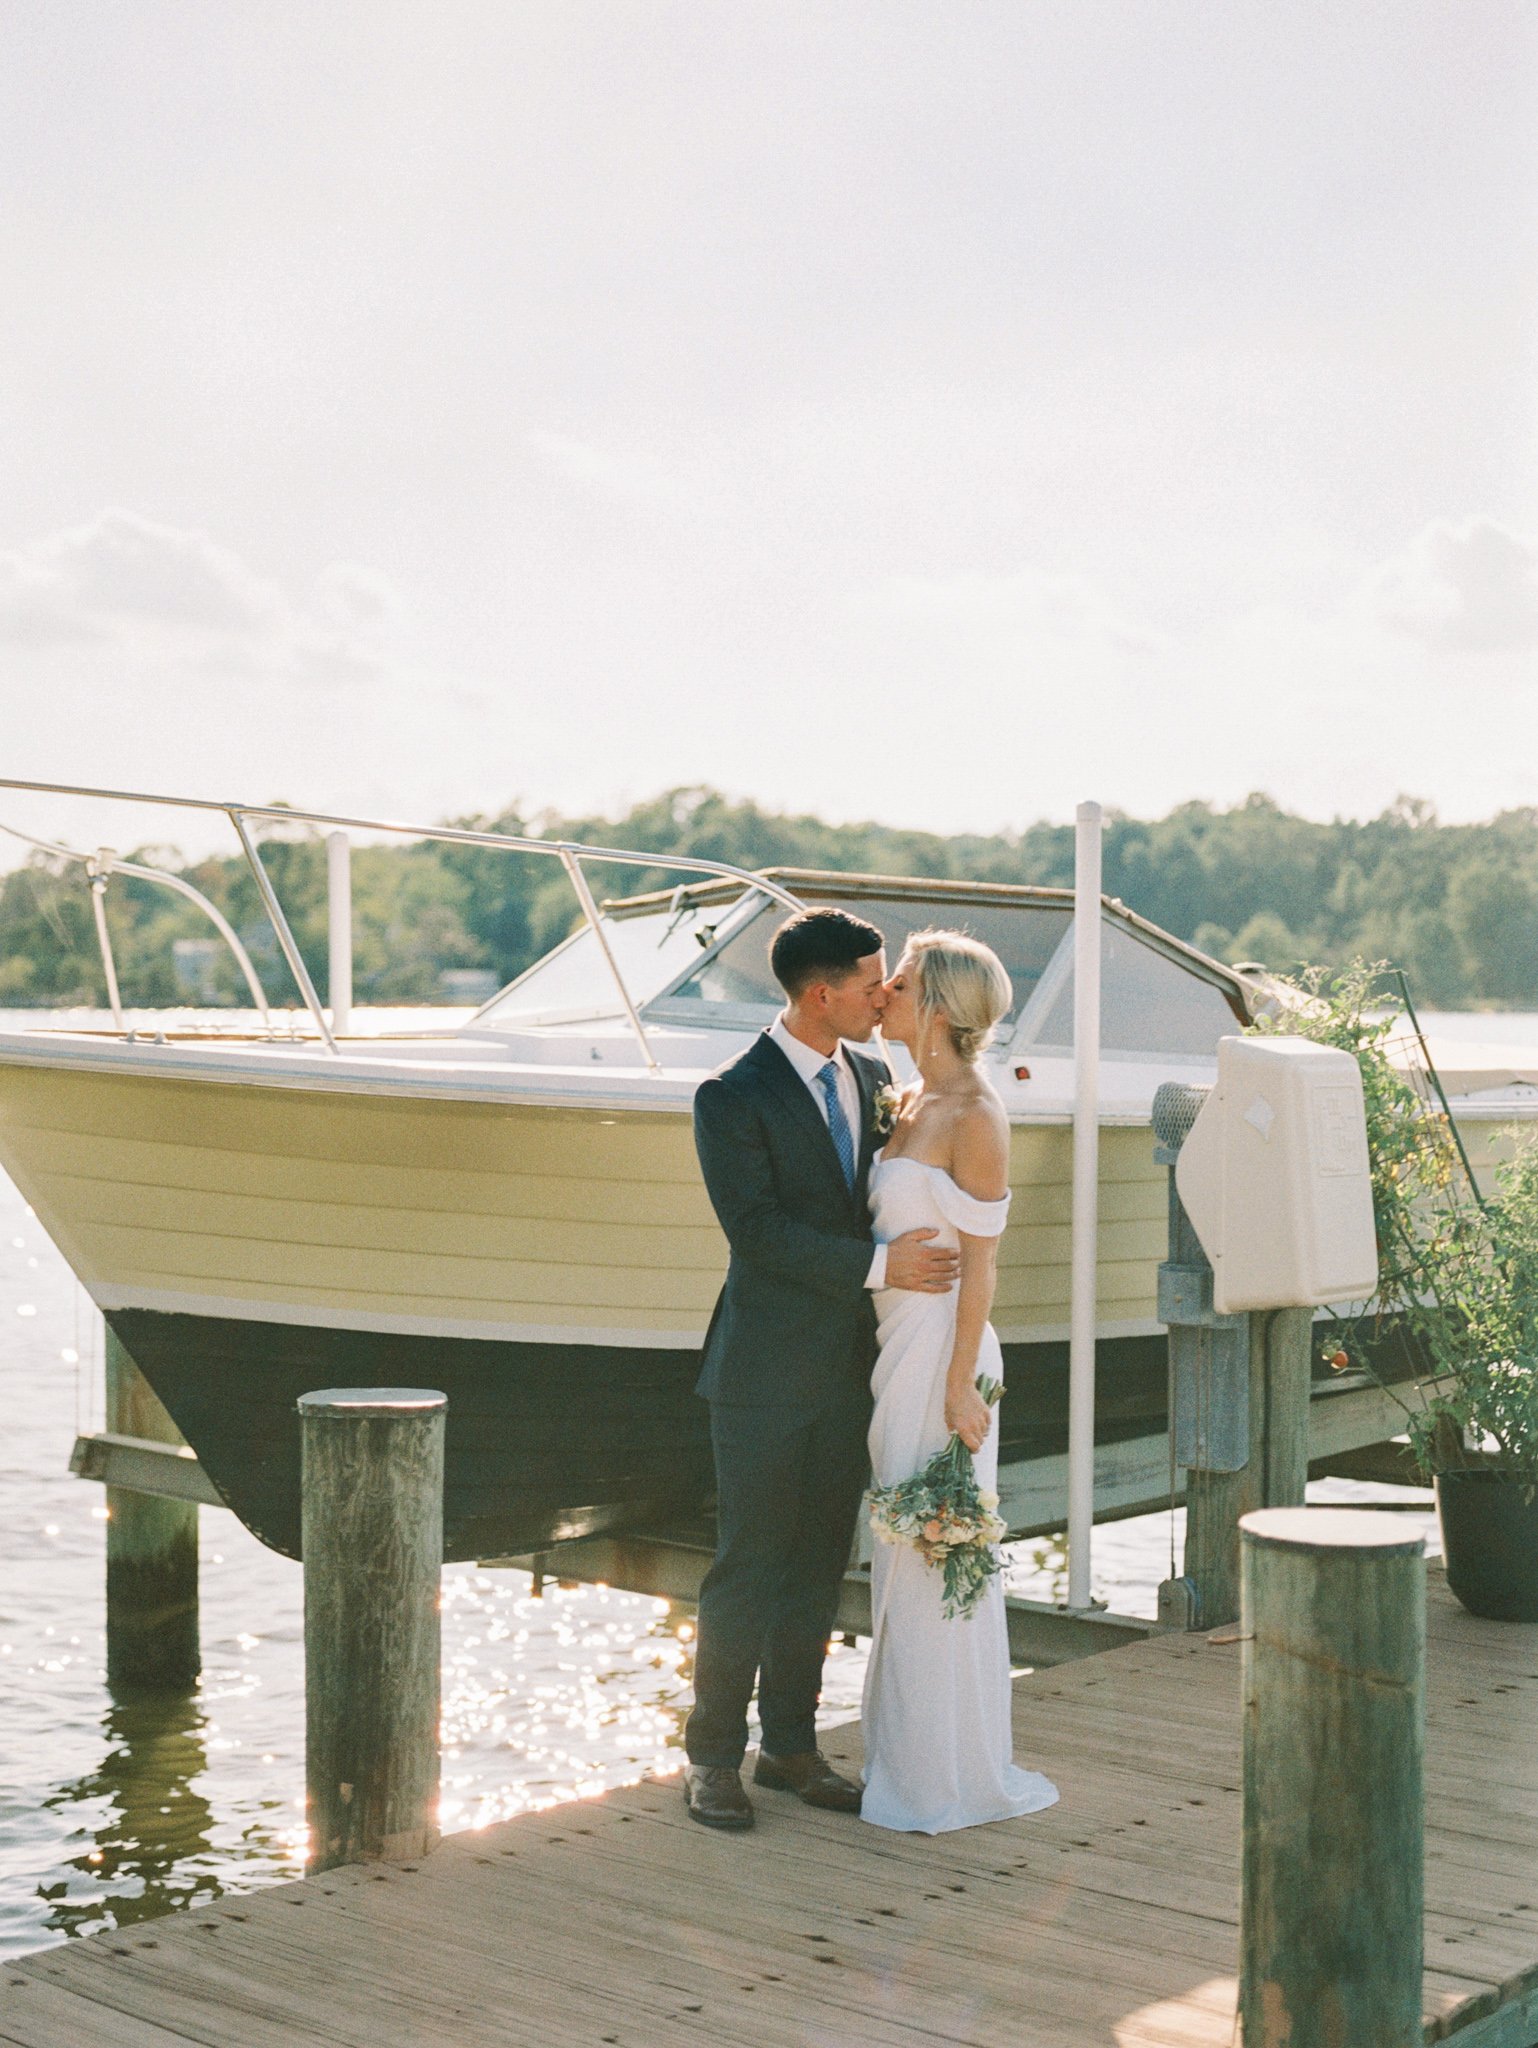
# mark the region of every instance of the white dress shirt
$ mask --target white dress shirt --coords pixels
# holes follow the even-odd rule
[[[824,1054],[795,1037],[787,1027],[783,1012],[770,1027],[769,1034],[806,1086],[825,1125],[829,1122],[825,1091],[818,1076],[831,1057],[837,1069],[836,1091],[859,1159],[863,1121],[858,1082],[841,1041],[832,1055]],[[886,1285],[887,1246],[878,1243],[865,1283],[866,1289],[880,1289]]]

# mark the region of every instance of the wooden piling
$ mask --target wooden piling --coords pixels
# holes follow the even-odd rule
[[[1419,2048],[1422,2041],[1425,1620],[1424,1540],[1388,1515],[1335,1508],[1261,1510],[1243,1518],[1242,1825],[1240,2012],[1243,2048]]]
[[[110,1486],[106,1490],[106,1624],[108,1685],[115,1690],[185,1693],[195,1687],[200,1671],[198,1537],[199,1520],[197,1504]],[[154,1442],[182,1444],[182,1436],[110,1326],[105,1337],[106,1426],[109,1431]]]
[[[436,1391],[386,1388],[313,1391],[301,1397],[307,1785],[311,1872],[358,1861],[407,1859],[425,1854],[438,1839],[443,1463],[446,1396]]]
[[[1198,1626],[1211,1628],[1236,1619],[1240,1610],[1240,1518],[1263,1508],[1301,1506],[1305,1499],[1308,1463],[1313,1311],[1306,1308],[1258,1311],[1249,1316],[1249,1460],[1241,1469],[1225,1473],[1188,1469],[1185,1574],[1195,1585]]]

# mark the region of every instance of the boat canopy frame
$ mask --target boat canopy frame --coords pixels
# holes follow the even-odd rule
[[[1068,1050],[1035,1034],[1031,1027],[1044,1021],[1065,984],[1073,979],[1077,898],[1074,888],[958,877],[931,878],[773,866],[754,873],[755,888],[772,895],[774,883],[797,890],[808,905],[829,901],[855,905],[863,898],[916,902],[1046,909],[1066,914],[1068,923],[1034,987],[995,1050],[1001,1059],[1025,1049]],[[666,912],[674,920],[687,908],[723,907],[721,923],[699,936],[703,953],[643,1003],[643,1015],[658,1024],[713,1024],[725,1029],[757,1028],[764,1020],[758,1007],[715,1002],[698,1018],[677,1001],[678,991],[720,955],[740,934],[749,898],[708,880],[602,902],[603,916],[619,921]],[[1140,944],[1222,995],[1240,1030],[1249,1024],[1265,992],[1253,977],[1234,970],[1130,909],[1119,897],[1100,896],[1100,925],[1128,930]],[[525,973],[532,977],[544,963],[536,961]],[[484,1006],[487,1011],[502,1000],[503,991]],[[1131,1057],[1103,1051],[1103,1057]]]
[[[328,1053],[340,1057],[341,1050],[263,860],[253,827],[272,823],[309,825],[339,831],[397,834],[415,839],[546,856],[560,861],[609,970],[648,1072],[659,1076],[662,1070],[603,928],[603,918],[582,865],[589,861],[686,873],[757,890],[794,913],[806,905],[776,880],[730,864],[693,856],[616,848],[441,825],[428,825],[271,805],[0,778],[0,788],[29,794],[147,805],[225,816],[234,831],[276,939],[303,1002]],[[105,913],[105,887],[115,872],[167,885],[198,903],[228,943],[272,1035],[271,1009],[245,948],[214,904],[179,877],[120,858],[107,846],[91,854],[2,825],[8,833],[55,856],[84,863],[91,882],[97,937],[115,1024],[128,1038]]]

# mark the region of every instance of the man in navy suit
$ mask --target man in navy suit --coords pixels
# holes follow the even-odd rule
[[[708,1331],[698,1391],[710,1402],[718,1503],[718,1548],[700,1594],[693,1711],[686,1727],[685,1797],[691,1818],[718,1829],[750,1828],[754,1815],[740,1778],[749,1703],[757,1680],[762,1739],[753,1782],[797,1794],[812,1804],[857,1813],[861,1788],[835,1772],[816,1748],[815,1721],[826,1649],[868,1472],[869,1378],[877,1347],[873,1291],[885,1285],[941,1293],[955,1284],[959,1257],[921,1229],[882,1247],[873,1244],[866,1185],[878,1137],[878,1091],[891,1083],[883,1062],[847,1049],[870,1041],[884,1008],[886,964],[879,930],[831,907],[798,913],[776,932],[769,960],[788,1000],[781,1016],[749,1049],[701,1085],[693,1108],[696,1146],[708,1192],[731,1249],[727,1278]]]

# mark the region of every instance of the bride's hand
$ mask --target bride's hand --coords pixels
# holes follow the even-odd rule
[[[970,1380],[960,1389],[947,1388],[944,1417],[947,1428],[959,1435],[970,1452],[977,1453],[985,1441],[992,1421],[992,1410],[977,1391],[974,1381]]]

